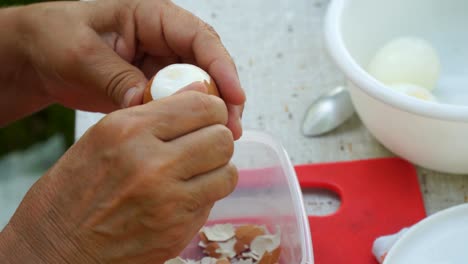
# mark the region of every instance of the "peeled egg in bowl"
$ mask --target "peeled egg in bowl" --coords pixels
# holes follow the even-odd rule
[[[325,20],[325,40],[327,49],[332,59],[345,76],[354,106],[363,123],[375,138],[393,153],[420,166],[438,171],[460,174],[468,174],[468,142],[467,138],[468,132],[468,35],[463,25],[468,25],[468,1],[464,0],[441,1],[437,0],[332,0],[329,6]],[[440,65],[437,82],[434,77],[425,79],[422,83],[418,81],[399,81],[380,78],[377,71],[370,70],[373,59],[384,46],[401,37],[416,37],[430,44],[436,52]],[[407,83],[429,89],[434,88],[431,92],[437,99],[437,103],[415,99],[389,88],[389,85]],[[437,75],[436,67],[431,67],[430,76]]]
[[[427,89],[413,84],[405,83],[400,83],[402,84],[398,84],[388,85],[388,87],[396,91],[419,99],[422,100],[434,102],[437,102],[437,100],[433,94]]]
[[[386,84],[409,83],[432,90],[436,85],[439,78],[440,70],[440,61],[437,52],[433,47],[430,42],[418,37],[401,37],[392,40],[379,49],[374,57],[371,61],[368,70],[376,79]]]

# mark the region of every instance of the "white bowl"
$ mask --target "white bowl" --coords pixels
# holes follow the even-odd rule
[[[444,172],[461,174],[468,173],[468,31],[466,27],[468,23],[468,0],[454,0],[448,1],[430,0],[334,0],[330,3],[325,24],[325,37],[329,54],[346,76],[349,82],[348,86],[355,107],[364,124],[377,139],[392,152],[420,166]],[[441,77],[434,93],[441,103],[428,102],[404,95],[389,89],[369,75],[366,70],[368,64],[379,48],[393,39],[405,36],[420,37],[430,42],[436,48],[441,60]]]
[[[412,227],[395,244],[388,253],[383,264],[403,264],[410,263],[437,264],[466,263],[468,259],[468,251],[465,249],[468,241],[468,204],[464,204],[455,206],[437,213],[423,220]]]

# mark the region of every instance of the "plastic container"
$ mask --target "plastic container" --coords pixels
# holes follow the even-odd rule
[[[274,233],[277,226],[281,229],[281,244],[282,250],[280,264],[313,264],[312,240],[307,217],[303,202],[302,193],[294,170],[285,151],[280,144],[276,142],[269,136],[261,132],[245,131],[242,139],[236,142],[233,160],[239,170],[239,182],[235,191],[229,196],[215,204],[209,217],[207,225],[218,223],[229,223],[238,224],[249,223],[265,225]],[[198,237],[186,248],[181,257],[199,259],[201,255],[201,250],[198,246]]]

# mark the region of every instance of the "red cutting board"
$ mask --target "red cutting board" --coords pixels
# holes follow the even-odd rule
[[[411,226],[426,216],[422,197],[415,168],[406,161],[396,158],[367,160],[337,163],[296,166],[296,171],[302,189],[315,188],[324,188],[337,193],[341,200],[341,206],[335,214],[322,217],[313,216],[309,217],[313,243],[315,264],[378,264],[371,253],[373,241],[379,236],[395,233],[404,227]]]

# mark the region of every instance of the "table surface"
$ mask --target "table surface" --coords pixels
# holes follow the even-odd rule
[[[328,57],[324,47],[322,32],[323,19],[329,1],[317,0],[277,0],[273,1],[261,0],[177,0],[173,1],[198,16],[215,28],[233,57],[238,68],[241,81],[248,98],[243,119],[244,129],[264,130],[278,138],[287,150],[293,163],[299,164],[351,160],[393,156],[367,130],[356,115],[335,131],[317,138],[308,138],[301,135],[300,128],[303,115],[308,105],[323,93],[345,82],[344,77]],[[468,202],[468,177],[461,175],[449,175],[424,169],[418,168],[421,189],[428,214],[461,203]],[[331,194],[318,192],[306,195],[306,207],[312,211],[326,211],[340,204]],[[80,136],[87,128],[101,118],[101,114],[77,112],[76,137]]]

